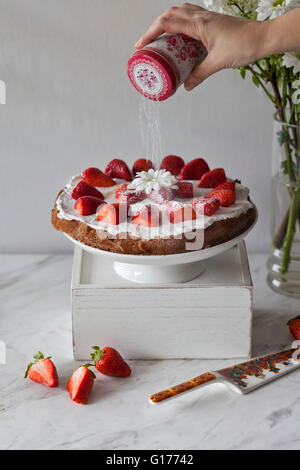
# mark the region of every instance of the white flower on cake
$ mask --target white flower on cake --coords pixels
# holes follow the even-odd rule
[[[288,52],[283,55],[283,59],[282,63],[285,67],[289,68],[293,67],[293,71],[295,75],[296,74],[299,72],[300,72],[300,51],[296,52]]]
[[[294,9],[300,6],[300,0],[260,0],[258,6],[256,10],[257,14],[257,18],[259,21],[263,21],[267,19],[273,19],[288,12],[289,11]]]
[[[134,189],[137,191],[145,191],[148,196],[153,190],[158,190],[164,187],[167,188],[177,189],[177,180],[175,176],[171,172],[164,170],[157,170],[151,169],[147,171],[138,172],[135,179],[132,181],[128,187],[128,189]]]

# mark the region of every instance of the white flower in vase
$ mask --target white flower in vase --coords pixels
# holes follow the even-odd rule
[[[293,82],[292,86],[295,90],[292,95],[292,100],[293,104],[297,105],[300,104],[300,80],[297,80]]]
[[[300,0],[259,0],[258,6],[256,10],[257,14],[257,18],[259,21],[263,21],[267,19],[273,19],[288,12],[289,11],[294,9],[300,6]]]
[[[235,3],[230,0],[202,0],[202,3],[205,8],[212,11],[233,16],[243,16],[246,14],[247,18],[252,19],[256,19],[256,9],[258,5],[258,0],[237,0]]]
[[[288,52],[283,55],[283,59],[282,63],[285,67],[289,68],[293,67],[293,73],[296,74],[300,72],[300,51],[296,52]]]
[[[205,8],[211,11],[212,11],[223,14],[231,15],[235,15],[235,13],[232,7],[227,4],[229,3],[225,0],[202,0],[202,3]]]

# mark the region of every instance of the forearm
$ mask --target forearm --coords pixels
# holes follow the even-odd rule
[[[272,20],[264,21],[258,21],[242,20],[235,18],[235,22],[231,20],[230,27],[225,35],[219,39],[228,41],[228,47],[232,45],[231,61],[228,66],[238,67],[242,65],[246,65],[260,59],[276,54],[292,51],[296,51],[300,50],[300,8],[297,8],[284,15],[278,17]],[[218,32],[222,27],[222,21],[218,28]],[[237,29],[235,32],[235,25]]]
[[[300,50],[300,8],[297,8],[289,12],[272,20],[265,22],[265,40],[264,55],[265,57],[273,54],[278,54],[291,51],[296,51]]]

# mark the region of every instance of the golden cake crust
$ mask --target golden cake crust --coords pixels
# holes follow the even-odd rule
[[[100,231],[90,227],[83,222],[76,220],[59,219],[56,201],[51,214],[51,222],[55,229],[65,233],[75,240],[91,247],[103,250],[122,254],[143,255],[165,255],[183,253],[192,251],[192,243],[191,234],[187,235],[183,234],[181,238],[157,238],[149,240],[143,240],[139,238],[134,238],[129,234],[121,234],[117,235],[113,238],[105,231]],[[222,220],[215,222],[204,230],[204,242],[201,249],[212,247],[228,241],[238,236],[248,229],[254,223],[256,216],[256,209],[253,207],[238,217]],[[188,240],[190,248],[186,249]],[[197,234],[194,230],[195,238],[197,238]],[[57,197],[63,192],[61,190]]]

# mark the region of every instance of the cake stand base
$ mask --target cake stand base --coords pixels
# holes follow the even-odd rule
[[[117,253],[99,249],[84,244],[76,240],[65,234],[74,244],[85,251],[102,258],[102,260],[106,258],[110,260],[115,272],[122,278],[130,281],[134,283],[151,284],[157,285],[162,284],[167,285],[185,283],[190,281],[198,277],[203,273],[204,269],[203,261],[207,260],[229,250],[243,240],[247,234],[251,231],[257,220],[244,232],[235,238],[221,244],[200,250],[193,250],[182,253],[158,256],[154,255],[133,255]]]
[[[205,268],[205,264],[203,261],[174,265],[158,266],[152,265],[129,264],[113,261],[113,267],[116,273],[123,278],[132,282],[147,284],[160,284],[165,283],[170,284],[187,282],[200,276],[203,272]]]

